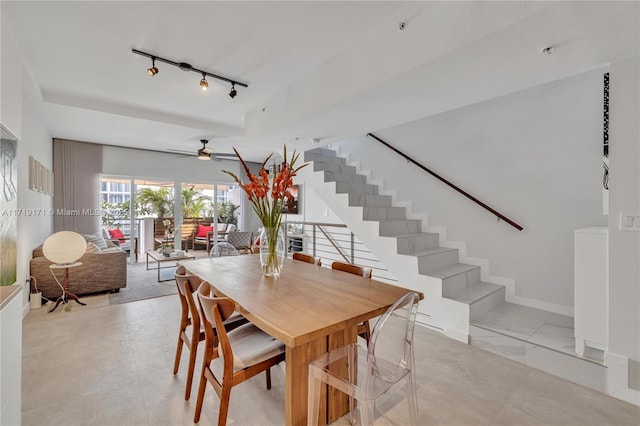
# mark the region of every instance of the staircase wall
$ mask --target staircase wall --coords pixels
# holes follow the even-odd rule
[[[601,164],[602,118],[602,69],[570,78],[382,131],[376,134],[523,226],[525,231],[518,231],[444,185],[374,140],[365,136],[354,138],[332,146],[358,163],[361,171],[368,171],[373,180],[385,183],[383,189],[394,190],[398,199],[410,202],[413,211],[428,214],[430,229],[447,227],[446,241],[465,241],[466,251],[460,255],[491,260],[489,275],[514,277],[515,287],[508,288],[507,300],[565,315],[573,315],[573,230],[582,226],[605,225],[608,221],[602,213]]]

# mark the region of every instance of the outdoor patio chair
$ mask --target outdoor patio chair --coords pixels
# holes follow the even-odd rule
[[[253,233],[244,231],[231,231],[226,234],[226,242],[242,253],[252,253],[252,239]]]

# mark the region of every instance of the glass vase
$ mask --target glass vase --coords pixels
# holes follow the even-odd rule
[[[260,234],[260,260],[264,276],[278,276],[281,271],[286,253],[286,249],[284,232],[280,226],[276,227],[264,227]]]

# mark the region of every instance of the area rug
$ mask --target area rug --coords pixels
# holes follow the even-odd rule
[[[175,280],[171,279],[175,271],[175,267],[165,268],[161,269],[161,279],[168,279],[168,281],[158,282],[157,270],[155,268],[155,263],[149,266],[153,269],[147,270],[145,263],[127,265],[127,287],[123,288],[117,293],[112,293],[108,294],[109,304],[112,305],[174,294],[178,293]]]

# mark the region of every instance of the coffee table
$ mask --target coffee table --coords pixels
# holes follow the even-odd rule
[[[161,280],[160,277],[160,270],[177,266],[178,265],[165,266],[161,266],[162,263],[172,262],[176,262],[180,260],[191,259],[195,259],[195,256],[189,254],[185,252],[179,255],[177,251],[173,251],[171,254],[167,255],[161,252],[153,250],[148,250],[150,251],[146,251],[146,269],[150,271],[149,264],[149,258],[153,259],[156,263],[157,274],[157,278],[158,282],[169,281],[175,279],[173,278]]]

